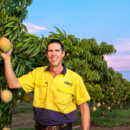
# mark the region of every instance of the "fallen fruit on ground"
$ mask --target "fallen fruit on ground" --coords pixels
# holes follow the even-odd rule
[[[10,42],[7,38],[3,37],[1,38],[0,39],[0,50],[2,50],[4,52],[8,52],[9,51],[11,47],[11,43]]]
[[[7,126],[2,129],[3,130],[12,130]]]
[[[93,111],[96,111],[96,107],[93,107]]]
[[[10,102],[11,101],[13,96],[12,97],[12,92],[8,90],[3,90],[1,93],[1,99],[6,103]]]
[[[25,93],[23,97],[24,101],[28,103],[32,100],[33,95],[30,91],[30,93]]]

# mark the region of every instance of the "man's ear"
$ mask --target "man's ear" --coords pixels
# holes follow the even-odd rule
[[[66,56],[65,55],[65,51],[63,51],[62,57]]]

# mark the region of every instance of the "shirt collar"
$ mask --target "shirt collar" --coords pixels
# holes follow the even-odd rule
[[[62,72],[60,73],[63,74],[65,75],[66,73],[66,67],[63,62],[62,65],[64,68]],[[50,71],[50,65],[44,70],[46,71]]]

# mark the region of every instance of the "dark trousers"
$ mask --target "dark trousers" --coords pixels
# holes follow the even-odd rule
[[[70,124],[64,127],[59,129],[60,130],[72,130],[72,123],[70,123]],[[41,129],[40,129],[38,125],[35,125],[35,130],[43,130]]]

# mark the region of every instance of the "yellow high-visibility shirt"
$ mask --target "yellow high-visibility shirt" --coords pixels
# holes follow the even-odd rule
[[[25,91],[26,93],[30,92],[34,92],[33,105],[34,116],[34,120],[42,125],[47,126],[59,124],[63,123],[67,123],[76,121],[77,119],[76,104],[80,105],[81,104],[91,99],[86,89],[81,77],[76,73],[68,69],[67,70],[65,66],[63,63],[64,68],[63,72],[55,77],[53,79],[53,76],[50,70],[49,66],[39,67],[35,69],[27,74],[19,78],[18,79],[22,87]]]

